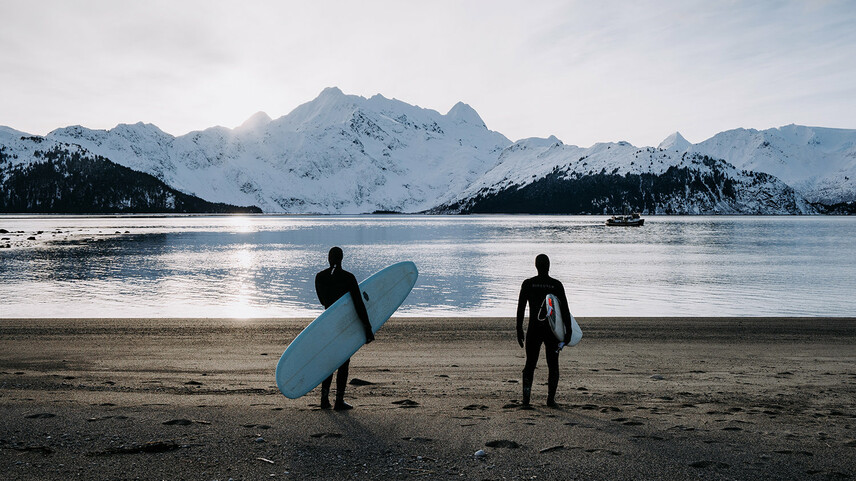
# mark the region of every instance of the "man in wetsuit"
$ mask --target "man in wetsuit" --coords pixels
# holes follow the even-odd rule
[[[548,275],[550,263],[547,255],[541,254],[536,257],[535,263],[538,275],[524,281],[520,290],[516,320],[518,344],[523,348],[525,340],[526,362],[523,372],[523,406],[528,407],[530,403],[531,388],[542,342],[546,349],[546,358],[549,372],[548,377],[548,391],[547,406],[556,407],[555,397],[559,378],[559,368],[558,359],[559,343],[546,320],[539,320],[539,311],[543,309],[546,296],[551,293],[558,298],[563,319],[566,323],[570,316],[568,304],[562,283]],[[523,319],[527,303],[529,307],[529,319],[528,330],[524,336]],[[565,344],[569,343],[571,331],[566,325],[566,333]]]
[[[343,251],[338,247],[334,247],[329,250],[328,257],[330,267],[318,273],[315,279],[316,292],[320,302],[327,309],[344,295],[350,294],[358,316],[364,327],[367,339],[365,343],[370,343],[374,338],[366,309],[362,298],[357,280],[353,274],[342,269]],[[335,404],[331,407],[336,410],[346,410],[354,408],[343,400],[347,381],[350,358],[338,368],[337,377],[337,387]],[[329,392],[333,377],[332,374],[322,382],[321,399],[321,409],[330,409]]]

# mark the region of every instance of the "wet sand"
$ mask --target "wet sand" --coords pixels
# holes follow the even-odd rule
[[[856,461],[856,319],[649,319],[601,318],[579,320],[586,335],[580,345],[561,353],[560,409],[546,408],[546,368],[542,356],[533,390],[533,410],[520,410],[520,373],[524,360],[509,319],[393,319],[351,361],[351,376],[370,384],[348,387],[346,399],[357,408],[346,413],[319,410],[317,389],[301,399],[289,400],[277,392],[272,374],[280,354],[308,320],[0,320],[0,471],[9,479],[590,479],[853,479]]]

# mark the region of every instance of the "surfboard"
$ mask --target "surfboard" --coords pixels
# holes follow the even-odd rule
[[[296,399],[311,391],[357,351],[366,341],[364,328],[357,315],[351,295],[347,294],[338,300],[307,326],[288,346],[278,362],[275,375],[277,386],[282,394],[291,399]],[[409,295],[418,277],[418,271],[414,262],[402,262],[390,266],[374,274],[359,284],[360,289],[373,331],[377,332]]]
[[[570,346],[574,346],[578,344],[583,336],[581,329],[573,315],[571,313],[570,317],[571,323],[571,335],[570,342],[567,344]]]
[[[548,294],[545,299],[544,304],[546,311],[546,319],[554,335],[560,342],[564,341],[566,333],[566,324],[563,319],[558,298],[552,294]],[[574,346],[578,344],[582,337],[582,331],[573,315],[571,313],[570,318],[571,334],[569,343],[566,345]]]

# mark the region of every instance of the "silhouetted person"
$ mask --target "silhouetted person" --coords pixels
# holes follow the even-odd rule
[[[556,407],[555,396],[559,379],[559,370],[558,357],[559,343],[546,320],[539,320],[539,313],[548,294],[553,294],[558,298],[563,321],[566,325],[565,345],[569,342],[571,333],[567,323],[570,318],[568,303],[562,283],[548,275],[550,263],[547,255],[541,254],[536,257],[535,264],[539,275],[525,280],[522,284],[519,297],[516,320],[518,344],[523,348],[525,339],[526,362],[523,372],[523,406],[529,406],[533,379],[542,343],[545,345],[548,368],[548,391],[547,406]],[[529,307],[529,322],[526,335],[524,335],[523,320],[527,303]]]
[[[318,273],[315,278],[316,293],[322,305],[327,309],[344,295],[350,294],[358,316],[364,327],[368,343],[374,340],[374,338],[366,309],[362,299],[357,280],[353,274],[342,269],[343,251],[338,247],[334,247],[329,250],[328,257],[330,267]],[[354,407],[344,401],[344,393],[346,388],[350,358],[337,369],[337,387],[335,405],[331,406],[336,410],[344,410],[350,409]],[[332,374],[322,382],[321,399],[321,409],[330,409],[329,392],[333,377]]]

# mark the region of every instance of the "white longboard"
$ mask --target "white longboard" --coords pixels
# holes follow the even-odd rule
[[[566,332],[566,325],[562,317],[559,300],[554,294],[548,294],[545,300],[546,314],[546,320],[548,321],[550,328],[557,340],[563,342]],[[573,346],[577,345],[580,341],[582,337],[582,332],[577,322],[572,314],[570,316],[571,336],[568,345]]]
[[[278,389],[288,398],[296,399],[311,391],[357,351],[366,341],[365,330],[357,314],[350,294],[346,294],[327,309],[304,329],[289,345],[278,362],[275,376]],[[413,262],[402,262],[387,267],[364,280],[359,286],[373,331],[377,332],[407,297],[415,284],[418,274],[416,266]]]

